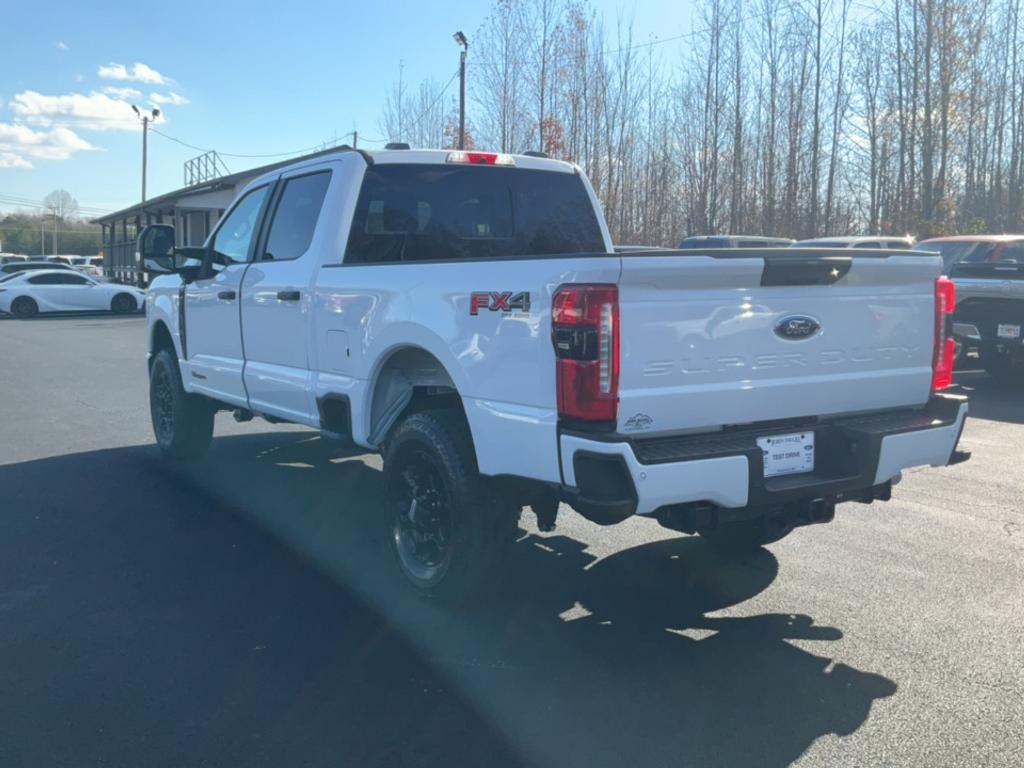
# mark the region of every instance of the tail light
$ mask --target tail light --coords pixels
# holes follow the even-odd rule
[[[955,308],[955,285],[948,277],[938,277],[935,283],[935,331],[933,357],[933,375],[931,388],[933,392],[949,387],[952,383],[955,352],[955,342],[949,332],[951,316]]]
[[[618,293],[616,285],[567,285],[559,288],[554,295],[552,307],[552,336],[556,357],[556,382],[559,417],[589,421],[614,421],[617,415],[619,364]]]

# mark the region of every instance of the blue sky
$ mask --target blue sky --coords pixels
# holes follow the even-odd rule
[[[330,141],[357,128],[364,138],[382,138],[378,120],[386,94],[403,60],[405,77],[410,84],[431,77],[444,83],[457,66],[458,50],[450,35],[460,28],[470,37],[470,56],[485,53],[473,47],[473,36],[491,4],[454,0],[443,3],[363,3],[333,2],[246,3],[229,0],[171,3],[158,14],[141,12],[145,4],[106,0],[100,6],[78,2],[48,2],[45,14],[29,4],[17,3],[6,9],[0,68],[0,212],[15,208],[5,198],[38,200],[57,187],[68,189],[84,207],[113,210],[138,202],[140,191],[141,137],[128,103],[150,108],[158,101],[167,119],[157,129],[193,145],[226,153],[259,154],[285,152]],[[691,0],[591,0],[610,28],[618,18],[632,19],[635,42],[691,30]],[[151,133],[148,190],[150,197],[182,186],[183,162],[200,153]],[[281,158],[224,158],[233,172]],[[658,48],[670,55],[679,49],[670,42]]]

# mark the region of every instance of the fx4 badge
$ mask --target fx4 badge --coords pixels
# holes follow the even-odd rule
[[[509,292],[473,292],[470,297],[470,315],[477,316],[482,308],[494,312],[499,311],[509,313],[514,311],[529,312],[530,308],[530,294],[526,292],[513,293]]]

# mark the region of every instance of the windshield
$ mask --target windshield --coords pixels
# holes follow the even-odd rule
[[[344,260],[348,263],[373,263],[439,260],[463,260],[603,252],[605,248],[600,228],[584,184],[577,174],[509,168],[403,164],[373,166],[366,171]]]

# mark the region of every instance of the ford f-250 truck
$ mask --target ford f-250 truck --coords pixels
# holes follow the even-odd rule
[[[1024,235],[966,235],[930,239],[914,246],[914,250],[927,250],[937,252],[942,256],[946,272],[955,283],[958,299],[952,328],[959,360],[969,348],[976,350],[981,364],[992,377],[1014,383],[1024,381],[1024,246]]]
[[[382,454],[387,498],[380,515],[402,572],[421,593],[454,600],[489,582],[514,536],[521,508],[531,506],[542,529],[552,528],[560,501],[604,525],[642,514],[678,531],[701,534],[725,549],[755,547],[778,539],[798,526],[831,521],[837,502],[887,500],[903,469],[920,465],[946,465],[968,457],[956,448],[968,409],[964,397],[940,393],[952,380],[952,343],[947,328],[955,297],[936,254],[872,250],[663,250],[615,252],[592,187],[575,165],[542,157],[454,151],[357,151],[345,149],[273,171],[246,186],[201,248],[173,248],[174,230],[161,224],[142,231],[138,249],[154,278],[147,296],[151,411],[157,443],[170,458],[197,458],[210,443],[216,409],[305,425]]]

